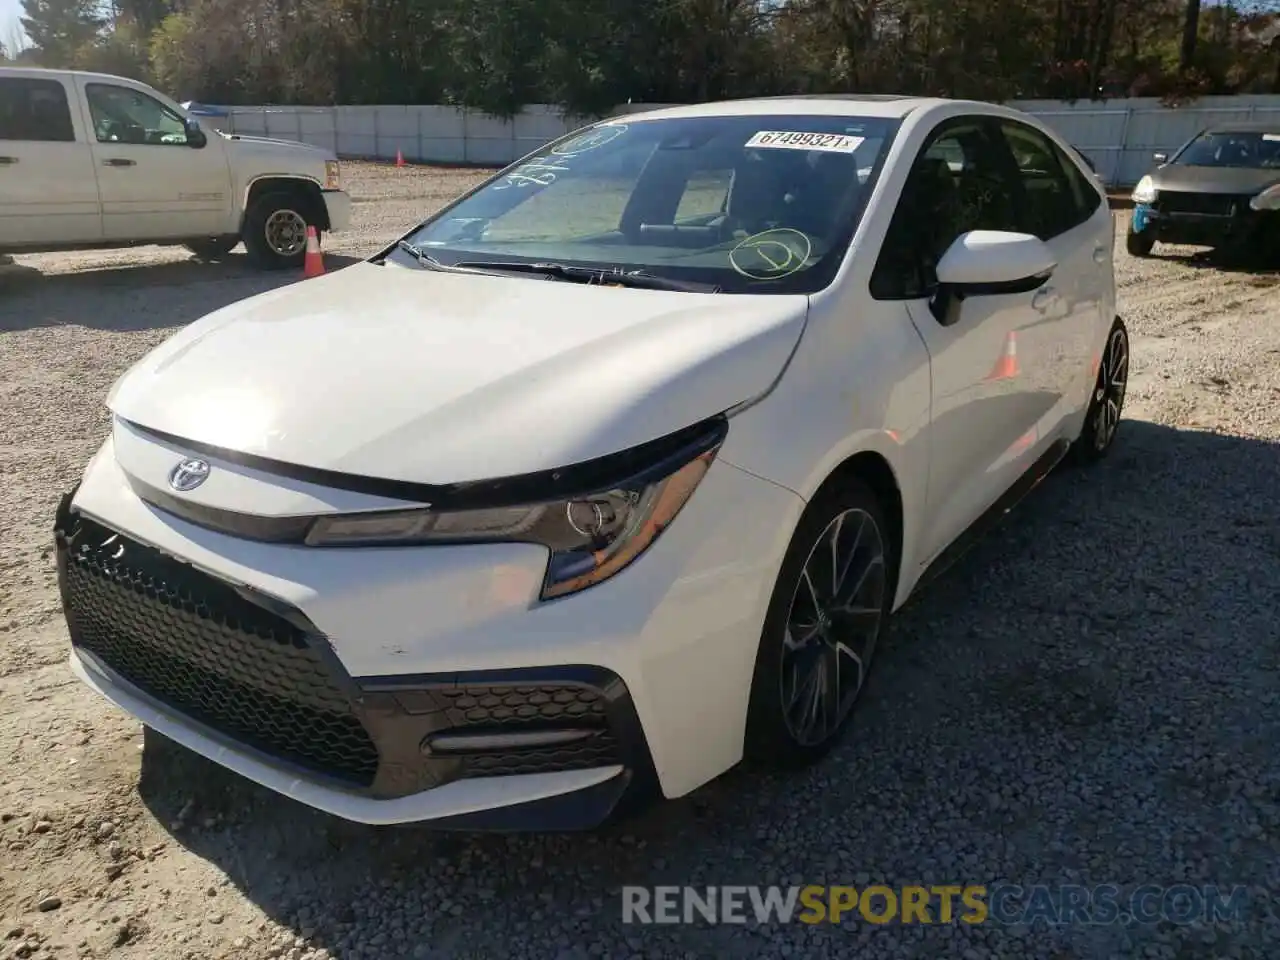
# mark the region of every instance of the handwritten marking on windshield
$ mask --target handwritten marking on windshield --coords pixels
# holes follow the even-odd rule
[[[599,148],[606,145],[626,133],[628,128],[626,124],[613,124],[599,127],[556,147],[551,151],[554,155],[564,157],[573,157]]]
[[[803,268],[812,251],[811,241],[803,232],[788,228],[775,228],[746,237],[729,254],[729,261],[734,270],[749,279],[762,280],[777,280],[791,275]]]
[[[535,186],[546,187],[555,182],[560,174],[568,172],[572,169],[563,162],[611,143],[627,131],[627,124],[611,124],[599,127],[555,147],[547,154],[536,157],[518,167],[504,178],[504,182],[495,186],[495,190]]]
[[[504,183],[495,187],[495,189],[505,189],[515,186],[527,186],[532,185],[547,186],[556,181],[558,174],[570,170],[568,166],[545,162],[549,157],[539,157],[519,167],[507,176]]]

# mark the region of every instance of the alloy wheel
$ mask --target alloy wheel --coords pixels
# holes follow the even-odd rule
[[[867,511],[853,507],[837,515],[817,538],[802,568],[787,618],[780,675],[782,711],[789,732],[799,745],[807,747],[824,743],[839,730],[862,689],[881,627],[887,583],[884,543],[876,521]]]
[[[294,210],[282,209],[272,212],[264,224],[264,233],[268,245],[273,252],[282,257],[294,257],[305,248],[307,224],[303,216]]]
[[[1125,396],[1129,363],[1129,354],[1126,332],[1122,329],[1113,329],[1104,353],[1094,400],[1096,410],[1094,428],[1094,443],[1097,450],[1104,450],[1111,442],[1117,430]]]

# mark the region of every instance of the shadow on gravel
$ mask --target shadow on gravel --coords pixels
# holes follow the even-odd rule
[[[1253,274],[1256,278],[1255,285],[1273,285],[1280,282],[1280,267],[1274,254],[1264,257],[1236,255],[1216,249],[1206,249],[1184,254],[1153,254],[1152,259],[1174,262],[1193,268],[1212,269],[1227,273],[1240,274]]]
[[[64,324],[73,324],[113,331],[134,331],[181,326],[230,303],[304,279],[300,270],[262,271],[249,265],[246,255],[233,253],[219,262],[204,262],[194,259],[150,265],[132,265],[46,275],[27,265],[8,266],[0,274],[0,332]],[[329,272],[359,262],[359,258],[326,252],[325,265]]]
[[[1136,956],[1159,939],[1161,955],[1201,955],[1203,930],[1066,924],[1015,942],[1017,927],[736,925],[626,926],[620,922],[621,885],[996,883],[1262,884],[1275,865],[1266,830],[1280,830],[1266,796],[1280,796],[1280,771],[1272,744],[1280,737],[1276,594],[1280,589],[1280,445],[1126,420],[1112,457],[1092,470],[1062,469],[1041,485],[1001,528],[898,614],[851,734],[822,765],[789,777],[737,769],[688,796],[594,835],[458,835],[353,825],[279,798],[152,734],[148,739],[139,789],[146,805],[184,847],[217,865],[265,913],[336,957],[401,959],[456,956],[778,956],[824,955],[855,948],[860,956],[960,956],[969,943],[983,956]],[[1259,919],[1215,934],[1218,954],[1234,945],[1253,955],[1263,935]]]

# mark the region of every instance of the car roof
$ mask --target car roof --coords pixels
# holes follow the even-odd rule
[[[882,94],[825,94],[815,95],[763,97],[656,108],[623,115],[638,119],[650,119],[791,114],[804,115],[851,116],[901,119],[919,108],[953,102],[944,99]],[[974,102],[974,107],[991,107]]]
[[[118,83],[122,81],[129,83],[141,83],[120,75],[80,70],[38,67],[15,63],[0,64],[0,75],[39,77],[43,76],[64,78],[69,77],[76,77],[105,82]]]

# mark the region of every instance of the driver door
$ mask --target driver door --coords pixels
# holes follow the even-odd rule
[[[877,300],[898,300],[930,353],[932,390],[927,503],[922,552],[926,564],[948,547],[1030,467],[1051,439],[1038,428],[1057,399],[1048,387],[1041,311],[1052,305],[1053,296],[1038,292],[968,296],[940,318],[931,305],[938,261],[959,236],[973,230],[1020,231],[1018,186],[1002,142],[994,138],[984,117],[946,119],[932,132],[913,163],[872,276],[871,293]]]
[[[101,196],[104,238],[109,241],[180,239],[212,236],[228,232],[232,199],[230,173],[221,143],[213,136],[201,148],[188,144],[183,116],[140,89],[124,84],[79,80],[89,112],[89,136]]]

